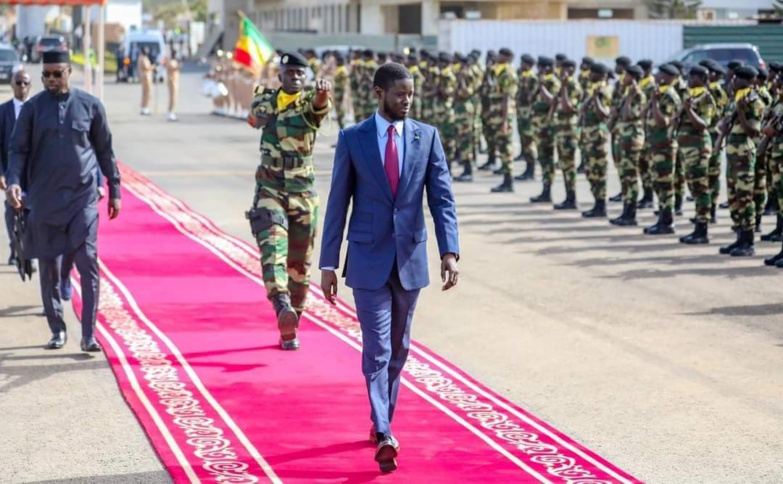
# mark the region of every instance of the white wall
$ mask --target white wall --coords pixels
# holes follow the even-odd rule
[[[105,16],[103,20],[107,23],[120,23],[124,28],[126,33],[130,31],[133,25],[140,30],[143,26],[142,19],[142,0],[109,0],[104,7]],[[95,6],[90,9],[90,16],[92,21],[97,21],[99,17],[99,7]]]
[[[514,50],[515,60],[525,53],[535,56],[542,55],[553,57],[557,53],[563,53],[577,61],[587,54],[587,36],[617,36],[619,40],[619,53],[635,60],[649,58],[656,62],[663,62],[682,48],[683,27],[681,23],[669,22],[622,21],[504,21],[484,20],[476,21],[454,20],[440,20],[439,50],[468,52],[475,48],[483,52],[507,47]],[[599,60],[613,62],[613,58]]]

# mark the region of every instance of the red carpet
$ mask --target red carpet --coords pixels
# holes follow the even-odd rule
[[[334,309],[314,287],[311,308],[301,327],[302,351],[289,353],[278,350],[275,316],[265,298],[256,248],[219,230],[215,225],[128,168],[122,167],[124,186],[123,212],[117,222],[102,221],[100,235],[102,282],[98,335],[123,393],[175,482],[363,482],[379,480],[390,482],[544,482],[582,484],[633,482],[637,480],[529,413],[491,391],[420,344],[414,342],[393,427],[402,445],[399,470],[390,476],[380,475],[367,436],[370,424],[368,399],[360,369],[360,334],[354,311],[344,304]]]

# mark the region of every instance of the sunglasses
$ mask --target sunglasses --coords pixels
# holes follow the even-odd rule
[[[15,81],[15,84],[18,86],[25,86],[30,84],[30,82],[26,81]]]
[[[53,77],[58,79],[63,77],[64,73],[69,71],[67,70],[63,70],[65,71],[43,71],[42,73],[42,77],[47,78]]]

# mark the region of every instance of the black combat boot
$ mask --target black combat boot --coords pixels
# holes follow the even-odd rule
[[[783,261],[783,247],[780,252],[777,254],[771,257],[769,257],[764,260],[764,264],[768,266],[771,266],[783,267],[783,263],[782,262],[781,266],[777,266],[777,264],[781,261]]]
[[[755,224],[755,233],[761,233],[762,231],[761,224],[763,215],[762,214],[758,214],[756,215]]]
[[[624,201],[622,199],[622,192],[614,196],[609,198],[609,201],[615,203]]]
[[[777,197],[772,196],[774,197],[769,197],[765,206],[763,215],[773,215],[777,213]]]
[[[710,219],[709,223],[711,224],[715,224],[717,222],[716,211],[717,206],[713,203],[711,206],[710,213]]]
[[[530,202],[535,203],[551,203],[551,190],[549,186],[544,186],[542,192],[539,196],[533,197],[530,198]]]
[[[522,181],[533,180],[535,179],[534,175],[535,165],[535,161],[527,161],[526,166],[525,172],[515,177],[515,180]]]
[[[502,184],[499,185],[491,189],[491,193],[509,193],[514,191],[513,186],[513,179],[510,174],[506,173],[503,180]]]
[[[565,201],[559,204],[554,205],[554,210],[574,210],[578,208],[576,202],[576,196],[574,191],[567,192]]]
[[[522,152],[513,160],[516,161],[520,161],[524,160],[524,153]]]
[[[674,208],[674,214],[677,216],[682,216],[683,214],[683,208],[682,210],[683,203],[683,199],[682,195],[675,195]]]
[[[624,204],[623,206],[623,210],[620,216],[616,218],[612,219],[609,220],[610,223],[614,225],[619,225],[619,223],[627,217],[630,204]]]
[[[740,243],[740,237],[741,232],[738,230],[735,231],[736,235],[736,241],[732,243],[727,246],[720,247],[719,249],[719,253],[722,254],[726,255],[731,254],[731,253]]]
[[[730,255],[734,257],[744,257],[753,256],[755,253],[754,241],[755,235],[753,230],[745,230],[740,233],[740,244],[731,251]]]
[[[783,216],[777,213],[777,218],[776,227],[773,231],[768,234],[761,236],[760,241],[779,242],[783,241]]]
[[[582,174],[586,173],[586,161],[583,159],[580,163],[580,164],[577,168],[577,172],[578,174]]]
[[[464,163],[464,169],[463,173],[454,179],[454,181],[459,182],[473,182],[473,176],[472,172],[473,170],[472,163]]]
[[[675,227],[673,221],[672,210],[671,208],[667,208],[660,211],[658,222],[652,226],[644,229],[644,233],[648,235],[658,235],[671,234],[675,233]]]
[[[719,205],[720,210],[721,209],[728,209],[729,207],[729,202],[727,201],[723,202]]]
[[[587,218],[605,218],[607,215],[606,206],[606,202],[603,200],[596,200],[593,208],[589,210],[582,213],[582,217]]]
[[[494,169],[496,162],[496,160],[495,153],[490,153],[488,156],[487,162],[479,167],[478,168],[479,171],[489,171]]]
[[[690,234],[686,236],[679,238],[681,243],[690,245],[705,244],[709,244],[708,231],[708,223],[703,223],[697,222],[694,231]]]
[[[616,225],[621,226],[637,226],[638,224],[636,217],[637,209],[637,202],[633,202],[626,205],[627,207],[627,212],[624,218],[617,221]]]
[[[278,294],[270,298],[277,316],[278,327],[280,332],[280,345],[283,350],[299,350],[300,344],[297,335],[297,330],[299,323],[299,317],[296,311],[292,308],[289,294]]]
[[[643,194],[643,198],[639,202],[637,206],[638,209],[648,209],[653,208],[653,192],[651,188],[645,188]]]

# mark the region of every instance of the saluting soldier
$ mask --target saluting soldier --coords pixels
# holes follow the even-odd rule
[[[554,206],[556,210],[577,209],[576,196],[576,167],[575,160],[577,145],[577,137],[578,117],[582,92],[581,86],[575,76],[576,62],[570,59],[564,59],[561,65],[561,87],[555,102],[555,118],[554,122],[559,156],[558,162],[564,178],[566,198],[563,202]]]
[[[778,199],[778,225],[780,226],[783,219],[783,75],[778,73],[775,82],[776,103],[773,115],[763,130],[764,137],[768,139],[771,146],[770,155],[770,163],[773,173],[773,181],[776,191],[775,195]],[[783,268],[783,250],[777,254],[764,260],[765,265]],[[783,240],[783,235],[776,238],[779,241]],[[771,236],[766,240],[775,241]]]
[[[708,226],[712,204],[709,176],[709,165],[712,152],[712,142],[709,130],[716,111],[716,104],[707,87],[709,76],[708,70],[701,66],[692,66],[689,75],[689,92],[676,121],[678,148],[685,166],[687,183],[694,200],[696,209],[695,226],[693,233],[681,238],[679,242],[691,245],[708,243]]]
[[[725,136],[728,170],[728,178],[730,212],[737,236],[736,242],[720,248],[720,253],[735,256],[752,256],[755,252],[754,234],[755,216],[755,206],[753,198],[755,181],[755,168],[757,151],[755,141],[760,133],[763,103],[753,88],[757,72],[753,67],[743,66],[735,70],[732,86],[734,94],[734,106],[724,123],[716,145],[720,146]]]
[[[765,138],[768,149],[765,154],[768,170],[770,174],[770,196],[775,199],[774,206],[776,210],[776,227],[770,233],[761,236],[761,241],[779,242],[783,240],[783,206],[780,202],[781,195],[780,184],[781,172],[777,162],[775,150],[779,147],[775,141],[776,137],[774,130],[783,110],[783,102],[781,88],[783,78],[780,74],[780,64],[773,62],[769,64],[773,84],[770,90],[774,96],[774,100],[765,120],[762,140],[759,145],[760,151]]]
[[[277,90],[264,89],[256,94],[248,120],[251,126],[262,131],[260,148],[261,162],[256,172],[256,187],[253,206],[247,215],[261,253],[261,262],[266,291],[276,313],[282,350],[297,350],[300,346],[297,331],[300,317],[304,310],[309,287],[311,258],[316,233],[318,216],[318,198],[314,185],[313,148],[317,131],[330,110],[330,83],[322,79],[316,80],[314,90],[305,90],[307,60],[299,53],[286,53],[280,59],[281,88]]]
[[[498,63],[493,67],[494,73],[494,82],[490,97],[490,103],[492,111],[485,119],[491,125],[490,130],[494,138],[494,145],[501,159],[501,172],[503,176],[503,182],[498,186],[493,188],[491,192],[513,192],[513,135],[511,128],[516,110],[515,102],[518,80],[511,62],[513,58],[513,52],[507,48],[501,48],[498,53]]]
[[[607,145],[609,138],[609,131],[608,122],[611,115],[611,102],[612,92],[606,80],[609,69],[603,64],[594,63],[591,67],[590,82],[588,86],[587,96],[581,105],[582,115],[582,133],[584,141],[582,155],[586,162],[586,173],[595,202],[593,208],[581,214],[586,218],[603,218],[607,216],[606,205],[606,191],[608,158]]]
[[[534,94],[532,108],[533,113],[532,118],[533,126],[537,134],[538,148],[538,157],[542,170],[542,193],[535,197],[531,197],[530,201],[534,203],[551,203],[551,187],[555,173],[554,157],[555,153],[555,130],[551,120],[551,114],[556,106],[557,101],[556,97],[559,92],[561,84],[559,79],[554,72],[554,62],[551,58],[540,56],[537,63],[539,80],[537,90]]]
[[[580,71],[578,77],[578,81],[582,89],[583,97],[582,101],[587,95],[588,88],[590,84],[591,66],[596,62],[590,57],[583,57],[580,66]],[[578,145],[580,152],[580,163],[577,169],[577,173],[585,173],[586,167],[586,158],[585,153],[587,149],[585,145],[585,138],[581,130],[581,122],[577,128]]]
[[[617,218],[610,220],[612,224],[622,226],[634,226],[638,224],[636,218],[639,186],[638,173],[639,159],[644,143],[643,112],[647,102],[646,98],[639,85],[644,73],[641,67],[634,65],[626,67],[623,82],[626,93],[623,97],[618,108],[618,122],[616,126],[618,137],[621,161],[621,172],[623,203],[623,213]]]
[[[766,162],[767,158],[765,153],[758,151],[757,156],[754,191],[754,202],[756,210],[756,232],[761,232],[761,222],[763,216],[769,207],[767,206],[768,198],[775,198],[773,197],[768,197],[768,189],[770,173]],[[755,83],[756,91],[764,106],[763,120],[767,118],[769,110],[774,101],[773,97],[767,88],[767,82],[769,75],[768,71],[763,68],[757,68],[758,73]],[[758,146],[759,139],[757,137],[756,142]]]
[[[514,179],[518,180],[534,180],[535,166],[538,157],[536,137],[536,133],[531,119],[533,114],[532,105],[532,98],[537,89],[539,80],[533,70],[536,63],[535,59],[527,53],[521,56],[518,76],[519,84],[516,101],[517,105],[517,128],[520,140],[521,148],[518,160],[524,160],[526,164],[526,170]]]
[[[457,79],[453,69],[453,58],[451,54],[442,51],[439,55],[439,61],[438,92],[435,115],[442,135],[444,150],[449,168],[451,169],[451,162],[456,159],[457,145],[455,123],[454,98],[457,87]]]
[[[658,221],[653,225],[644,229],[644,233],[648,235],[674,234],[674,172],[677,155],[677,143],[676,134],[672,133],[675,118],[680,109],[681,100],[674,83],[680,78],[680,72],[672,64],[664,64],[658,70],[658,87],[652,91],[647,110],[647,131],[646,142],[648,158],[652,174],[653,187],[658,198]]]

